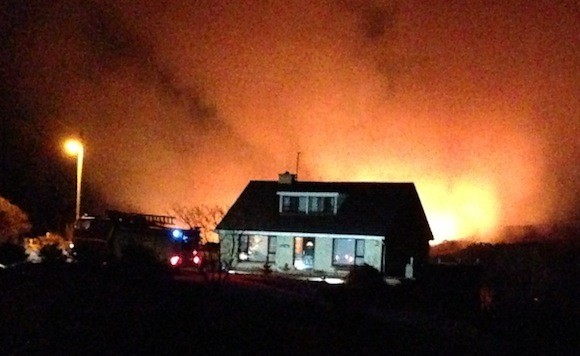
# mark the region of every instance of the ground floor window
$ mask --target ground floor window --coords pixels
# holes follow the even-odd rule
[[[333,239],[333,265],[338,266],[364,265],[365,243],[365,239]]]
[[[239,239],[239,261],[262,262],[271,262],[275,261],[276,245],[276,236],[256,235],[242,235]]]

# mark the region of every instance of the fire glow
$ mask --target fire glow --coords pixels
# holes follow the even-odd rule
[[[497,195],[495,187],[488,183],[483,183],[476,178],[464,178],[455,180],[450,179],[446,180],[429,179],[414,181],[434,237],[434,244],[447,240],[470,238],[481,240],[488,238],[494,233],[500,223],[500,199]],[[376,181],[370,177],[359,177],[359,181]]]
[[[475,182],[465,181],[455,182],[446,187],[442,183],[418,182],[417,188],[425,210],[434,238],[434,244],[447,240],[471,237],[480,238],[488,236],[498,227],[499,217],[499,201],[494,191],[488,186],[481,186]]]
[[[230,207],[249,180],[275,180],[279,172],[295,170],[296,152],[301,152],[299,180],[320,181],[415,182],[436,242],[469,237],[480,240],[505,225],[519,225],[578,218],[580,170],[576,164],[579,150],[576,46],[579,22],[567,6],[550,2],[498,2],[492,17],[485,3],[471,4],[465,16],[459,16],[455,2],[398,2],[394,12],[391,1],[273,2],[258,6],[234,1],[189,3],[178,1],[158,7],[134,2],[115,2],[85,6],[83,2],[70,2],[76,16],[63,18],[58,6],[38,5],[42,25],[26,21],[7,42],[15,44],[15,60],[6,73],[18,73],[15,88],[23,95],[21,104],[48,136],[62,136],[62,130],[82,131],[92,151],[86,165],[86,184],[99,194],[104,208],[164,214],[174,205],[204,204]]]

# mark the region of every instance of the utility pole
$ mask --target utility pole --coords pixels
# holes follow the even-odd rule
[[[301,152],[299,150],[297,153],[296,165],[295,176],[296,174],[296,179],[298,179],[298,173],[299,169],[300,157]]]

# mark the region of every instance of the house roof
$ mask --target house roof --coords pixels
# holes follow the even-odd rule
[[[433,239],[414,183],[378,183],[356,182],[316,182],[296,181],[291,184],[280,184],[276,181],[250,181],[244,190],[217,227],[218,230],[296,232],[386,236],[392,231],[397,222],[407,223],[411,221],[412,228]],[[339,205],[336,215],[315,215],[283,214],[279,212],[279,192],[295,192],[328,192],[339,193],[342,201]]]

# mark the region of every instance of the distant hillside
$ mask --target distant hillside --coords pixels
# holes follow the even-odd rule
[[[580,286],[577,282],[580,278],[580,224],[570,224],[515,227],[506,228],[497,242],[452,241],[433,246],[431,252],[431,263],[450,265],[479,265],[483,272],[481,284],[486,290],[489,305],[511,311],[523,308],[529,310],[542,306],[542,310],[556,313],[576,322],[580,320],[577,301],[580,297]]]
[[[456,259],[465,258],[473,254],[461,250],[469,249],[467,250],[481,249],[482,246],[491,245],[518,244],[534,243],[547,244],[557,243],[567,245],[576,245],[580,244],[580,221],[553,224],[531,225],[509,226],[505,227],[494,237],[488,241],[484,242],[474,239],[467,239],[448,241],[430,247],[430,254],[433,259],[440,259],[449,262],[466,262],[465,260],[461,261]]]

